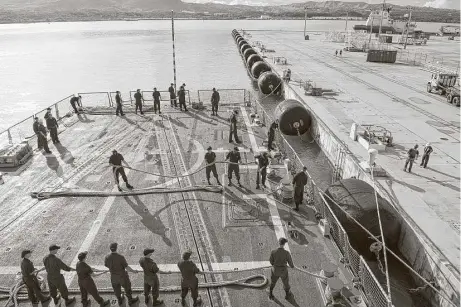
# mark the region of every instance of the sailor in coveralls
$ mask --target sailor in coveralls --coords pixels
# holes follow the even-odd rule
[[[269,299],[274,300],[273,290],[279,278],[282,280],[283,286],[286,293],[285,299],[289,299],[292,295],[290,291],[289,279],[287,263],[291,268],[294,268],[292,257],[289,251],[285,250],[284,246],[288,241],[284,238],[279,238],[279,247],[271,252],[270,258],[269,260],[272,266],[271,275],[271,279]]]
[[[185,251],[182,257],[184,259],[177,264],[179,268],[182,276],[181,285],[181,292],[182,306],[186,306],[186,302],[185,298],[187,295],[190,288],[191,292],[191,296],[193,300],[193,306],[196,307],[198,306],[200,302],[198,299],[198,279],[196,276],[197,273],[201,273],[194,262],[189,259],[192,253],[191,251]]]
[[[80,288],[81,294],[82,305],[85,307],[89,305],[90,300],[88,298],[88,294],[92,295],[95,300],[99,303],[100,307],[102,307],[110,304],[110,300],[104,300],[99,294],[98,290],[92,277],[101,275],[107,273],[104,271],[92,268],[86,263],[86,260],[88,252],[82,252],[78,254],[78,259],[79,261],[76,266],[76,269],[78,277],[78,284]],[[94,272],[99,272],[99,274],[95,274]]]
[[[299,212],[299,205],[302,204],[303,200],[304,192],[304,187],[307,183],[308,178],[306,174],[307,170],[307,167],[303,167],[303,171],[300,172],[294,176],[292,183],[294,187],[294,201],[296,206],[295,210]]]
[[[36,274],[45,269],[36,270],[31,260],[29,260],[32,252],[29,250],[23,250],[21,253],[22,262],[21,260],[21,267],[22,279],[27,289],[29,299],[32,304],[37,304],[39,300],[40,302],[44,303],[48,302],[51,298],[50,296],[46,296],[42,294],[38,280]]]

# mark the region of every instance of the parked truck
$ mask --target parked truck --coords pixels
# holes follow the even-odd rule
[[[432,75],[432,79],[427,83],[427,90],[429,93],[436,92],[441,95],[446,95],[448,102],[457,106],[460,106],[460,86],[459,82],[458,75],[454,74],[437,73]]]

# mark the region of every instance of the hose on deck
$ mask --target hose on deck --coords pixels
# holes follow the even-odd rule
[[[268,278],[262,274],[255,274],[243,278],[232,280],[215,282],[199,283],[198,288],[215,288],[229,286],[238,286],[257,289],[258,288],[262,288],[266,286],[268,282]],[[4,307],[8,307],[12,301],[15,307],[19,306],[18,302],[28,300],[27,291],[22,280],[20,280],[11,288],[0,286],[0,300],[4,299],[8,299]],[[209,275],[235,273],[273,268],[271,266],[263,266],[265,267],[252,268],[237,270],[238,271],[230,270],[206,271],[198,273],[202,275]],[[160,287],[159,291],[164,293],[181,291],[181,286],[166,286],[164,287]],[[297,267],[293,269],[320,279],[326,279],[326,277],[306,271]],[[113,294],[113,289],[109,287],[105,287],[103,288],[98,288],[99,294]],[[81,293],[79,288],[69,288],[69,294],[79,295]],[[133,287],[131,292],[138,293],[144,293],[144,287]],[[36,276],[43,285],[44,281],[43,278]],[[261,280],[261,282],[256,283],[252,282],[255,280]],[[45,290],[41,293],[49,293],[49,290]],[[179,274],[179,272],[170,272],[174,274]]]

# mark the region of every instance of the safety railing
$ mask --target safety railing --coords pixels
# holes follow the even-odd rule
[[[220,97],[220,105],[236,104],[240,104],[243,102],[248,101],[248,94],[246,89],[217,89],[219,93]],[[198,90],[197,92],[198,102],[205,104],[211,104],[211,98],[213,91],[211,90]]]
[[[80,101],[83,107],[111,107],[112,105],[111,94],[110,92],[83,92],[81,93],[77,93],[77,96],[82,96],[81,101]],[[114,95],[114,100],[112,101],[115,101],[115,92]]]
[[[341,224],[328,203],[325,199],[320,188],[316,184],[311,175],[307,172],[308,182],[305,189],[307,203],[314,206],[320,215],[327,220],[330,227],[330,235],[334,243],[342,255],[344,262],[354,276],[360,278],[362,286],[361,290],[364,298],[367,302],[369,307],[391,307],[389,298],[374,275],[372,271],[357,251],[351,245],[347,233]],[[284,157],[289,159],[291,163],[291,173],[294,174],[302,169],[304,165],[294,149],[278,130],[276,133],[276,140],[280,151]],[[265,126],[270,125],[274,120],[255,99],[251,99],[251,105],[254,110],[255,114],[258,114],[260,122]]]

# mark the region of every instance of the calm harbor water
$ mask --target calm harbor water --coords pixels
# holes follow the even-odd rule
[[[0,131],[70,94],[78,92],[120,90],[124,92],[138,88],[148,90],[155,86],[161,90],[165,90],[173,80],[172,59],[171,21],[128,21],[20,24],[0,25]],[[231,35],[231,29],[302,31],[304,27],[304,20],[281,21],[277,20],[199,21],[190,20],[179,20],[175,22],[176,38],[177,83],[185,82],[189,90],[220,88],[250,88],[250,83]],[[308,22],[308,31],[344,30],[346,21],[334,21],[317,20]],[[428,31],[436,31],[441,24],[427,23],[418,23],[419,28]],[[350,30],[355,23],[364,23],[355,21],[348,23]]]

